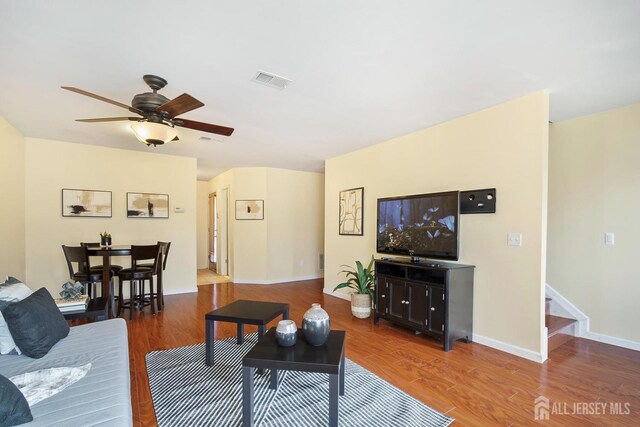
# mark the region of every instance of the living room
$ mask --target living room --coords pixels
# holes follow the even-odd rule
[[[630,414],[549,412],[548,425],[585,424],[632,425],[640,410],[638,313],[635,306],[640,297],[633,244],[640,235],[631,215],[640,183],[637,167],[640,107],[638,50],[637,5],[627,1],[607,8],[597,3],[521,5],[518,11],[495,2],[485,7],[424,4],[364,5],[239,5],[194,3],[194,11],[172,12],[169,3],[122,4],[125,15],[112,5],[97,8],[111,21],[95,23],[82,15],[96,13],[81,5],[39,5],[29,2],[7,2],[0,7],[13,21],[0,30],[1,49],[7,60],[0,75],[5,88],[0,104],[0,180],[3,184],[0,229],[4,244],[0,252],[0,275],[20,278],[34,291],[44,286],[55,297],[69,278],[61,246],[97,240],[101,231],[111,232],[115,245],[171,241],[171,253],[164,276],[165,309],[154,316],[146,309],[128,322],[133,424],[163,423],[150,393],[146,354],[205,342],[205,313],[240,299],[288,303],[297,326],[312,302],[320,302],[331,318],[331,328],[347,330],[346,357],[461,425],[534,424],[534,399],[540,395],[568,405],[595,402],[630,404]],[[346,266],[387,255],[376,252],[377,201],[383,197],[496,188],[497,208],[492,214],[460,215],[458,263],[473,265],[473,343],[456,342],[452,351],[444,353],[439,342],[388,322],[352,319],[348,293],[334,290]],[[230,137],[176,127],[180,140],[152,148],[137,141],[128,123],[77,123],[74,119],[122,115],[119,107],[60,89],[67,84],[125,103],[135,94],[149,90],[140,77],[153,71],[170,81],[160,92],[171,98],[187,91],[207,104],[186,117],[236,128]],[[230,282],[198,286],[196,274],[209,252],[200,242],[208,238],[209,194],[225,194],[226,270]],[[63,188],[111,191],[112,216],[103,218],[67,218],[60,213]],[[346,236],[338,233],[340,191],[362,187],[362,235]],[[131,191],[169,195],[169,218],[148,219],[127,217],[127,196]],[[548,349],[546,299],[553,292],[552,310],[575,319],[574,339],[552,351]],[[280,91],[251,81],[259,69],[281,74],[294,81]],[[259,220],[237,219],[237,201],[263,201]],[[184,50],[157,23],[176,24],[179,41],[200,47]],[[214,333],[218,339],[235,337],[236,328],[223,323]],[[134,49],[126,44],[151,35],[155,42]],[[506,244],[510,233],[520,234],[520,246]],[[200,56],[205,49],[216,51],[220,61]],[[264,36],[271,49],[254,42]]]

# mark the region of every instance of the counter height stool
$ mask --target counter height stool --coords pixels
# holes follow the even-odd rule
[[[84,247],[91,248],[100,248],[101,246],[100,242],[81,242],[80,245]],[[104,266],[100,265],[91,265],[90,260],[91,257],[88,257],[88,265],[90,270],[95,271],[93,270],[102,272]],[[123,267],[119,265],[115,265],[111,264],[110,267],[112,274],[115,276]]]
[[[133,316],[133,309],[137,306],[141,312],[145,306],[150,305],[152,313],[156,315],[157,295],[154,291],[154,284],[153,277],[157,270],[160,260],[161,252],[160,245],[131,245],[131,268],[123,268],[118,274],[119,281],[118,310],[119,316],[124,308],[129,309],[129,319],[132,320]],[[130,281],[129,301],[125,303],[123,296],[123,281]],[[149,281],[150,285],[149,300],[145,298],[145,282]],[[136,290],[136,284],[139,284],[139,294]]]
[[[171,242],[165,242],[159,241],[157,242],[161,249],[160,261],[157,265],[154,271],[154,275],[158,276],[157,285],[157,291],[156,296],[157,308],[160,312],[164,308],[163,287],[163,273],[166,269],[167,262],[169,250],[170,250]],[[142,264],[142,266],[148,267],[152,267],[152,264]]]
[[[78,247],[62,245],[62,247],[67,263],[70,279],[77,282],[81,282],[85,287],[86,293],[91,298],[95,298],[95,292],[93,292],[93,283],[102,283],[103,274],[102,270],[98,271],[93,269],[93,271],[88,268],[89,264],[86,247],[82,246],[76,246]],[[75,269],[73,264],[77,264]],[[113,275],[110,272],[110,277]]]

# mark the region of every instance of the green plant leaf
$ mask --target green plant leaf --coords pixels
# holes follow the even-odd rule
[[[347,279],[347,281],[336,286],[335,290],[348,287],[355,290],[359,294],[369,294],[373,299],[374,295],[375,282],[374,271],[374,258],[373,255],[366,269],[360,261],[355,261],[356,266],[355,269],[353,267],[346,265],[341,265],[346,269],[339,272],[338,274],[344,274]]]

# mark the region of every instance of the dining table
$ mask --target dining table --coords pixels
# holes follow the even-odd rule
[[[101,296],[107,299],[108,311],[109,318],[116,317],[114,295],[111,294],[110,280],[111,258],[113,256],[131,256],[131,245],[111,245],[109,246],[103,246],[87,247],[87,254],[90,256],[102,256],[102,266],[103,266],[101,286]],[[159,267],[157,277],[157,291],[160,296],[162,292],[162,277],[163,269]],[[159,262],[162,262],[164,256],[163,252]]]

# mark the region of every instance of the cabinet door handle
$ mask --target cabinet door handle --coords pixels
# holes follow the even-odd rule
[[[405,301],[405,304],[408,305],[411,303],[409,301]]]
[[[403,300],[402,299],[401,304],[405,304],[405,300]]]
[[[385,298],[385,295],[383,294],[382,293],[381,298]]]
[[[431,311],[435,311],[435,307],[431,307]]]

